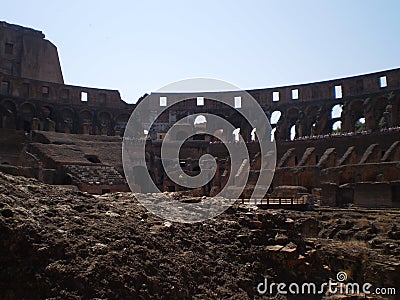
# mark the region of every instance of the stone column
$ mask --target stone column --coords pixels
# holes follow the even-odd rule
[[[366,98],[363,105],[364,109],[365,124],[366,130],[371,130],[373,131],[377,129],[378,127],[377,121],[375,120],[374,111],[371,98]]]
[[[120,130],[119,126],[115,126],[114,129],[114,136],[120,136]]]
[[[104,136],[106,136],[108,132],[108,131],[106,126],[102,126],[100,130],[100,134]]]
[[[31,125],[31,130],[39,130],[39,128],[40,120],[37,118],[32,118]]]
[[[55,122],[49,118],[47,118],[46,121],[47,124],[46,125],[47,131],[54,132],[55,132]]]
[[[86,123],[85,122],[82,126],[82,130],[83,132],[81,133],[85,134],[89,134],[90,128],[90,124]]]
[[[341,117],[342,123],[342,132],[352,132],[353,130],[353,122],[350,109],[349,106],[349,102],[345,102],[342,109],[342,113]]]

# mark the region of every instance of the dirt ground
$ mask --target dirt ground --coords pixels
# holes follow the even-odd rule
[[[400,230],[397,225],[400,220],[400,210],[332,209],[322,208],[306,212],[283,210],[263,210],[237,203],[217,218],[196,224],[172,223],[161,219],[146,211],[137,201],[132,193],[118,193],[94,196],[60,187],[41,184],[35,180],[7,175],[0,173],[0,299],[269,299],[312,299],[329,298],[329,295],[284,296],[262,295],[258,293],[257,286],[266,279],[270,282],[300,283],[309,282],[321,283],[336,279],[336,274],[341,271],[347,272],[349,282],[371,283],[373,287],[395,287],[400,294]],[[395,299],[394,295],[381,298]],[[369,299],[378,299],[373,294]]]

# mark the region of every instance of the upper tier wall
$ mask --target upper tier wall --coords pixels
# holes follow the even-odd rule
[[[277,106],[283,103],[288,103],[298,101],[303,101],[329,99],[336,99],[335,90],[335,86],[341,86],[341,98],[362,96],[362,95],[382,92],[384,90],[400,89],[400,68],[397,68],[368,74],[313,83],[263,89],[247,90],[253,97],[259,101],[260,105],[268,105]],[[279,101],[273,101],[273,92],[279,92]],[[298,99],[292,99],[292,91],[298,90]],[[381,78],[386,81],[386,86],[381,86]]]
[[[125,107],[127,103],[122,100],[118,90],[101,89],[78,86],[68,85],[36,80],[32,80],[3,74],[0,73],[0,80],[2,84],[1,96],[6,97],[20,98],[25,101],[28,100],[41,100],[55,104],[68,104],[77,105],[114,107]]]
[[[48,82],[63,83],[63,78],[57,48],[49,41],[45,39],[45,36],[42,32],[21,26],[0,22],[0,72],[9,75],[31,79],[46,81]]]

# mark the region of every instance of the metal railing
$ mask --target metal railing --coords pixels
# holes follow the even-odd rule
[[[240,200],[242,204],[265,205],[265,206],[272,205],[277,205],[282,206],[289,205],[293,206],[294,205],[302,205],[307,204],[306,198],[302,197],[298,198],[292,197],[281,197],[277,198],[267,197],[268,198],[258,199],[242,199]]]

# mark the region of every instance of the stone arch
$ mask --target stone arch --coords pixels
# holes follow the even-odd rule
[[[366,130],[366,120],[364,116],[361,116],[359,119],[358,118],[354,124],[354,132],[361,132]]]
[[[241,114],[237,112],[235,112],[231,114],[226,118],[228,122],[234,126],[236,128],[240,128],[242,124],[242,120],[243,118]]]
[[[276,132],[277,128],[276,127],[272,129],[270,135],[270,141],[272,142],[276,140]]]
[[[80,125],[81,133],[86,134],[93,134],[93,118],[94,114],[90,110],[84,109],[85,110],[81,110],[79,114],[79,121]]]
[[[392,111],[391,115],[392,121],[392,126],[400,126],[400,95],[393,97],[394,98],[392,106]]]
[[[326,105],[322,104],[318,107],[318,109],[314,123],[310,124],[309,128],[310,127],[313,128],[313,134],[316,135],[323,135],[327,134],[331,132],[331,122],[329,106],[325,104]]]
[[[61,132],[68,133],[72,133],[74,130],[75,125],[74,118],[75,120],[75,115],[74,111],[70,108],[65,108],[60,111],[59,125],[59,129]]]
[[[79,112],[79,118],[81,122],[88,122],[92,123],[93,121],[93,112],[89,111],[91,110],[84,109]]]
[[[244,140],[245,141],[249,141],[250,139],[251,134],[250,134],[253,129],[249,124],[243,117],[239,112],[233,112],[227,119],[227,121],[231,124],[232,124],[235,129],[235,133],[231,132],[227,133],[228,139],[234,141],[236,136],[237,139],[238,137],[237,133],[236,132],[241,135]],[[238,129],[240,129],[239,131],[238,133]]]
[[[253,128],[251,132],[251,136],[250,137],[251,141],[256,141],[257,139],[257,134],[256,129],[258,128]]]
[[[282,112],[280,117],[276,125],[275,124],[276,131],[274,132],[275,140],[279,141],[281,140],[285,140],[289,138],[290,133],[287,120],[286,119],[285,112]]]
[[[348,106],[349,106],[350,111],[354,112],[355,113],[363,113],[363,100],[359,99],[356,99],[351,101]]]
[[[378,129],[377,113],[375,110],[376,110],[376,99],[368,98],[366,98],[363,103],[364,112],[363,115],[365,119],[365,129],[368,130],[374,131],[374,130]]]
[[[350,122],[349,131],[354,132],[356,131],[356,122],[361,118],[365,118],[363,105],[363,101],[361,100],[354,100],[350,102],[348,106],[350,115],[351,117],[349,121]]]
[[[215,137],[216,134],[218,138],[222,138],[223,137],[227,138],[227,137],[226,133],[228,132],[227,128],[223,128],[219,125],[221,124],[215,124],[215,122],[207,122],[206,128],[207,128],[209,132],[213,132]],[[223,113],[217,112],[219,113],[214,113],[212,114],[220,117],[226,120],[227,118]],[[217,140],[217,138],[214,138],[214,140]]]
[[[236,142],[240,140],[241,133],[241,129],[242,128],[238,127],[232,131],[233,140]]]
[[[286,120],[289,126],[290,127],[295,124],[298,119],[300,110],[296,107],[292,107],[288,109],[287,108],[286,115]]]
[[[290,140],[292,140],[292,141],[296,139],[297,138],[298,138],[296,131],[297,131],[296,126],[296,124],[293,124],[290,128]]]
[[[288,134],[290,135],[285,138],[288,139],[293,140],[298,137],[302,136],[302,131],[304,124],[303,125],[304,118],[302,118],[300,113],[300,109],[296,107],[292,107],[287,110],[286,117],[286,121],[288,125],[289,130]]]
[[[342,129],[342,121],[338,120],[339,121],[335,121],[332,125],[332,133],[340,133]]]
[[[101,135],[110,135],[112,131],[112,114],[106,111],[101,111],[98,115],[98,124],[99,130]]]
[[[107,111],[100,111],[98,114],[98,116],[99,120],[104,119],[110,120],[111,122],[112,118],[113,118],[111,113]]]
[[[330,111],[331,109],[331,119],[341,118],[342,113],[343,109],[343,104],[339,104],[341,103],[333,105],[332,104]]]
[[[1,102],[0,107],[0,128],[15,129],[16,127],[16,104],[10,99],[5,99]]]
[[[19,110],[20,122],[19,120],[20,125],[19,128],[22,128],[24,131],[29,132],[33,129],[37,129],[37,125],[33,124],[34,119],[36,116],[36,109],[33,103],[29,102],[24,102],[19,106]]]
[[[276,127],[276,125],[279,121],[282,116],[282,112],[279,110],[274,110],[271,115],[270,120],[271,127],[274,128]]]
[[[377,97],[379,98],[373,100],[372,102],[374,114],[374,121],[378,126],[378,130],[382,127],[386,127],[387,128],[389,124],[382,124],[384,123],[385,115],[385,111],[387,107],[389,104],[389,100],[385,97]]]
[[[193,124],[195,128],[205,128],[207,125],[207,118],[203,115],[198,115],[194,120]]]
[[[47,105],[42,105],[41,108],[41,116],[44,118],[52,118],[53,116],[54,111],[54,107],[51,105],[45,104]]]
[[[1,104],[5,109],[11,111],[9,112],[15,113],[16,111],[17,106],[15,102],[11,99],[8,98],[4,99],[1,103]]]
[[[36,109],[34,104],[30,102],[24,102],[20,105],[19,110],[21,114],[30,114],[34,116],[36,115]]]
[[[311,105],[313,106],[310,106],[305,109],[306,121],[307,121],[306,124],[305,128],[303,130],[304,135],[313,136],[311,135],[316,135],[316,129],[317,123],[316,125],[319,107],[315,105]]]
[[[54,112],[54,107],[51,105],[45,104],[47,105],[42,105],[40,111],[40,120],[41,118],[40,124],[40,128],[47,131],[55,131]]]

